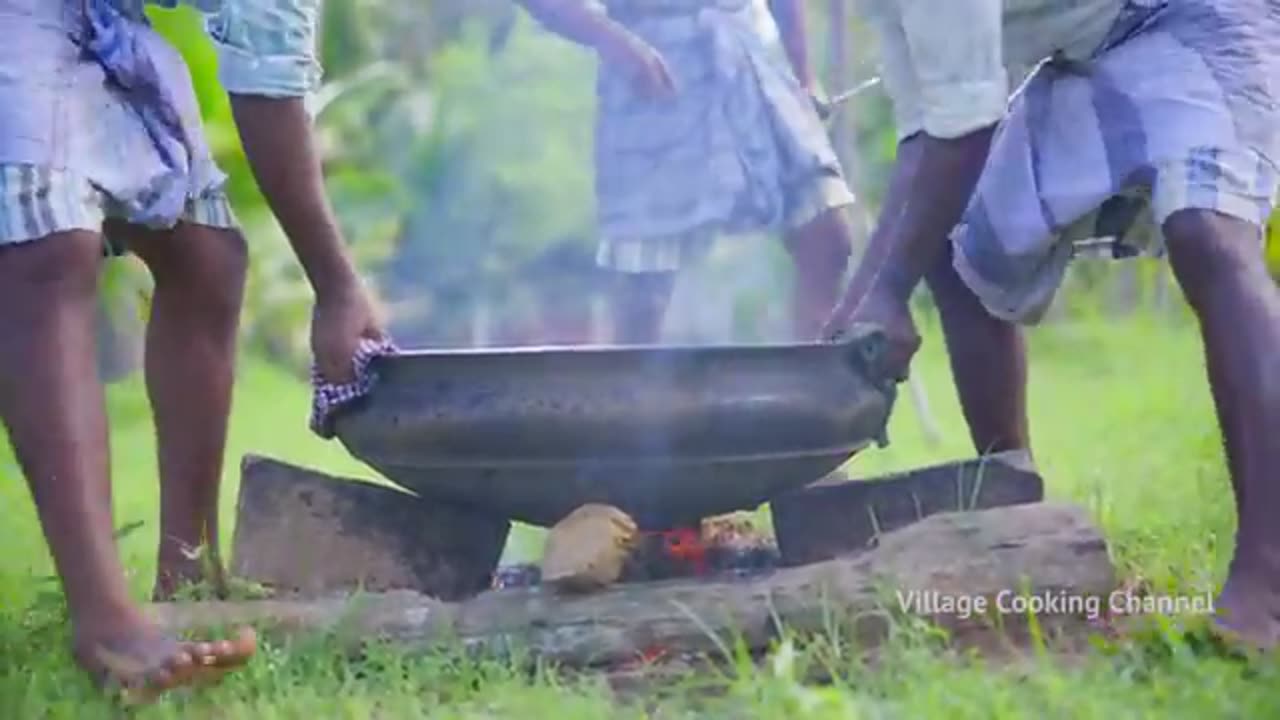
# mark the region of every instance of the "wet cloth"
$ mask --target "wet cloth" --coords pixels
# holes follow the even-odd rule
[[[601,266],[623,272],[673,271],[708,248],[715,237],[788,229],[805,224],[827,210],[855,202],[821,120],[778,45],[761,26],[761,4],[748,0],[606,0],[603,4],[611,17],[662,52],[677,84],[678,98],[656,102],[637,92],[625,71],[603,63],[598,75],[595,162],[599,230],[602,236],[597,259]]]
[[[398,348],[388,339],[377,340],[366,339],[360,343],[353,361],[355,378],[349,383],[332,383],[324,379],[314,364],[311,370],[311,381],[313,392],[310,426],[313,432],[327,440],[335,436],[334,422],[339,415],[373,390],[378,378],[374,361],[378,358],[397,354]]]
[[[200,124],[200,113],[187,69],[179,53],[147,24],[141,0],[0,0],[0,20],[7,41],[0,43],[0,244],[30,241],[55,232],[80,229],[98,231],[107,216],[155,228],[170,228],[179,220],[217,227],[233,227],[236,222],[222,188],[226,179],[214,162]],[[230,91],[273,96],[302,96],[317,85],[320,76],[314,50],[317,0],[193,0],[189,3],[208,14],[208,29],[218,55],[222,82]],[[177,5],[176,0],[154,4]]]
[[[1264,0],[1188,0],[1168,2],[1129,1],[1100,49],[1084,64],[1053,61],[1041,66],[1014,98],[994,140],[992,151],[970,206],[952,236],[956,269],[992,314],[1008,320],[1031,323],[1040,319],[1052,300],[1080,241],[1110,238],[1128,255],[1138,251],[1163,252],[1159,227],[1172,213],[1186,208],[1216,211],[1255,224],[1261,230],[1272,210],[1277,189],[1280,142],[1280,8]]]

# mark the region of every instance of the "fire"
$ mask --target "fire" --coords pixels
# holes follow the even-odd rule
[[[771,570],[778,565],[777,550],[770,535],[756,526],[749,514],[736,513],[703,520],[699,526],[656,531],[640,531],[638,542],[628,561],[629,569],[624,569],[621,582],[654,581],[680,577],[711,578],[744,577]],[[496,589],[533,586],[541,583],[541,575],[537,566],[512,566],[499,569],[494,575],[492,587]]]
[[[699,576],[709,574],[708,557],[708,546],[704,541],[701,533],[687,528],[658,532],[662,540],[662,546],[667,555]]]
[[[661,551],[682,573],[701,577],[715,574],[725,566],[740,565],[742,559],[751,554],[771,547],[771,538],[756,527],[749,515],[742,514],[733,514],[704,519],[698,528],[684,528],[648,533],[658,537]]]

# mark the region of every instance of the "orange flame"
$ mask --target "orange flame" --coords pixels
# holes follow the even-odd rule
[[[699,532],[685,528],[662,532],[666,552],[671,556],[689,565],[697,575],[703,575],[708,572],[707,559],[707,548]]]

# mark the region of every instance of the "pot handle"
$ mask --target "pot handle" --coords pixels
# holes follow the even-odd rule
[[[888,344],[887,336],[882,329],[877,326],[860,323],[847,331],[843,340],[847,361],[852,368],[863,375],[869,382],[878,387],[892,384],[885,376],[882,363]]]
[[[846,334],[845,347],[846,359],[852,369],[859,374],[876,390],[884,396],[889,410],[894,407],[897,393],[897,380],[884,370],[884,360],[888,347],[888,338],[884,331],[876,325],[859,324],[848,330]],[[883,449],[889,445],[887,426],[891,412],[886,412],[884,422],[875,440],[877,446]]]

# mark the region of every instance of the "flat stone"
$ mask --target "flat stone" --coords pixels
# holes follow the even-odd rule
[[[810,486],[781,495],[770,503],[774,529],[783,564],[791,566],[817,562],[873,548],[879,536],[936,514],[1042,502],[1044,495],[1043,483],[1024,453],[1001,453],[959,462],[947,463],[874,478],[836,482],[828,477]]]
[[[267,586],[279,594],[319,596],[358,589],[370,591],[410,590],[444,600],[461,600],[488,589],[511,527],[509,521],[465,507],[419,497],[393,487],[333,476],[275,460],[251,455],[244,457],[230,570],[235,576]]]

